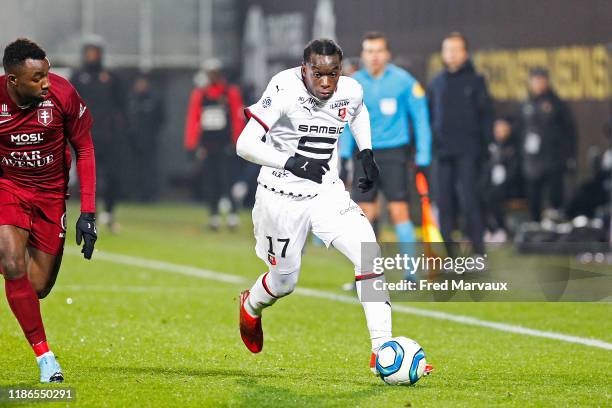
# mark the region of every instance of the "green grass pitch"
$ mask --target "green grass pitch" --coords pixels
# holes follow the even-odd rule
[[[394,312],[394,334],[415,338],[424,348],[429,360],[435,367],[434,374],[409,387],[390,387],[369,373],[369,340],[361,306],[305,296],[297,292],[278,302],[264,313],[265,348],[259,355],[252,355],[242,344],[238,330],[238,294],[264,270],[264,264],[255,256],[250,216],[245,213],[240,231],[214,234],[203,230],[204,211],[194,206],[162,205],[143,207],[128,205],[119,208],[122,233],[114,237],[102,230],[92,262],[83,261],[74,243],[73,227],[78,208],[71,207],[67,251],[57,284],[42,306],[49,341],[63,368],[69,386],[75,388],[77,400],[71,406],[290,407],[367,407],[612,406],[612,354],[609,350]],[[567,303],[419,303],[412,306],[612,342],[612,305]],[[0,319],[0,386],[37,386],[38,369],[32,354],[2,295]],[[337,251],[307,246],[299,286],[341,294],[340,285],[352,278],[352,266]],[[103,254],[119,254],[206,269],[242,277],[247,282],[220,282],[142,265],[122,263]]]

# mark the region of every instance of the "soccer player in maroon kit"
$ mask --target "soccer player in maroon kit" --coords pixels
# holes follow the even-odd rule
[[[4,75],[0,77],[0,271],[4,277],[6,296],[11,309],[33,349],[40,367],[40,382],[63,382],[63,373],[48,345],[41,316],[39,300],[48,295],[55,282],[60,267],[65,239],[66,223],[65,203],[70,162],[69,144],[75,149],[81,193],[81,214],[76,225],[77,245],[84,241],[82,252],[87,260],[91,258],[97,236],[95,225],[95,165],[94,150],[90,131],[92,119],[86,106],[71,84],[62,77],[49,72],[50,64],[45,51],[28,39],[18,39],[5,48],[3,58]]]

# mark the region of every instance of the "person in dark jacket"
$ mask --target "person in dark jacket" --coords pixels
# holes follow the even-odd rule
[[[124,100],[119,79],[113,72],[104,67],[104,48],[102,39],[95,37],[90,37],[84,43],[82,49],[82,65],[72,76],[71,81],[91,111],[91,115],[95,118],[92,130],[96,152],[97,175],[96,175],[98,195],[103,198],[104,210],[99,217],[99,222],[109,227],[111,232],[118,233],[119,225],[114,218],[115,205],[120,191],[121,171],[117,152],[121,150],[122,138],[121,132],[125,127]]]
[[[130,134],[130,143],[132,150],[134,177],[133,181],[135,184],[136,198],[144,202],[152,202],[158,198],[159,182],[159,161],[158,157],[159,133],[164,120],[164,113],[161,99],[152,87],[149,76],[141,73],[134,80],[131,91],[128,97],[127,109]]]
[[[567,171],[575,167],[576,139],[576,129],[571,112],[567,106],[557,95],[551,87],[547,70],[540,68],[535,68],[530,72],[528,85],[529,97],[523,104],[521,110],[523,125],[522,151],[523,155],[523,173],[526,183],[526,190],[530,214],[532,221],[540,221],[544,198],[547,197],[551,208],[558,211],[562,208],[564,200],[564,179]]]
[[[456,202],[461,207],[466,223],[466,232],[472,244],[474,253],[481,254],[485,251],[483,240],[484,228],[483,215],[481,209],[478,183],[484,153],[492,135],[493,109],[484,78],[476,72],[469,58],[467,41],[462,34],[454,32],[450,34],[443,40],[441,53],[445,68],[431,82],[427,91],[431,124],[433,135],[433,154],[435,158],[434,187],[435,198],[439,208],[441,233],[452,255],[451,235],[456,222]]]
[[[488,242],[505,242],[509,232],[505,221],[504,204],[508,199],[519,197],[521,192],[521,175],[520,150],[517,135],[513,128],[514,123],[510,117],[500,117],[495,120],[493,129],[494,139],[489,145],[489,158],[484,179],[484,195],[487,233],[484,239]]]

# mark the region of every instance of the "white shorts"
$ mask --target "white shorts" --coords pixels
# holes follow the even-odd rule
[[[340,181],[312,198],[296,197],[275,193],[259,185],[256,194],[256,199],[252,214],[256,241],[256,254],[266,262],[270,269],[279,273],[290,273],[299,271],[302,252],[310,230],[329,247],[336,238],[346,235],[359,242],[375,242],[376,238],[369,222],[359,206],[352,199]]]

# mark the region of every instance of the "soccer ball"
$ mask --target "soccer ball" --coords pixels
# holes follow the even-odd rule
[[[404,337],[396,337],[381,345],[376,356],[376,368],[384,382],[393,385],[410,385],[416,383],[424,374],[426,363],[425,354],[421,346],[414,340]]]

